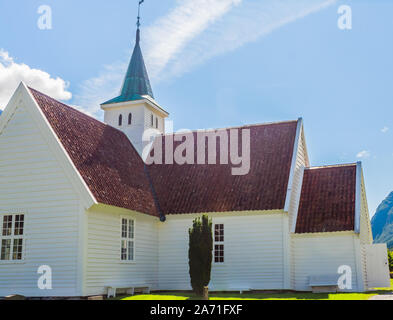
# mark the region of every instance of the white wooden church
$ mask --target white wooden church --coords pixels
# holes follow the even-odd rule
[[[101,122],[21,83],[0,118],[0,297],[15,294],[33,297],[63,297],[107,294],[108,287],[148,287],[152,290],[191,290],[188,269],[188,230],[194,218],[207,213],[213,220],[214,236],[212,274],[209,289],[218,291],[279,289],[310,291],[314,281],[336,275],[342,265],[351,269],[351,282],[345,291],[365,291],[372,287],[389,285],[385,246],[373,245],[361,163],[315,167],[310,167],[302,120],[245,126],[250,130],[250,169],[247,175],[233,176],[229,165],[161,164],[145,164],[141,156],[143,130],[154,127],[164,134],[167,112],[155,101],[140,48],[140,32],[138,27],[136,44],[120,95],[101,105],[105,113],[105,123]],[[51,288],[41,289],[38,284],[38,268],[44,265],[51,268]]]

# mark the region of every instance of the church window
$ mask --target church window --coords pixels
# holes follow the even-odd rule
[[[131,125],[132,123],[132,113],[129,113],[128,118],[128,125]]]
[[[122,218],[121,221],[121,260],[124,261],[134,261],[135,255],[135,221],[132,219]]]
[[[119,115],[118,124],[120,126],[122,126],[122,117],[123,119],[122,115]]]
[[[156,127],[158,130],[158,118],[156,118]]]
[[[0,261],[17,261],[23,259],[24,239],[24,214],[8,214],[6,215],[0,216],[1,227],[0,240]]]
[[[151,115],[151,127],[155,126],[154,125],[154,117],[152,113]]]
[[[224,263],[224,224],[215,224],[214,227],[214,262],[217,263]]]

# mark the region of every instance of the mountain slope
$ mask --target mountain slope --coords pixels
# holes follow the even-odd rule
[[[386,242],[389,248],[393,248],[393,192],[391,192],[383,202],[379,206],[376,212],[371,221],[373,235],[375,243],[379,243]]]

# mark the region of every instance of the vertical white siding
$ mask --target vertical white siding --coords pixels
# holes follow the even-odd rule
[[[326,233],[325,234],[303,235],[297,235],[293,236],[292,243],[293,244],[292,251],[294,262],[294,289],[300,291],[307,291],[312,289],[308,285],[308,277],[314,275],[337,274],[338,267],[342,265],[347,265],[351,267],[352,273],[352,291],[358,291],[357,276],[356,251],[355,248],[354,234]]]
[[[268,214],[262,213],[235,215],[237,214],[214,214],[208,215],[213,217],[213,223],[223,223],[225,231],[225,264],[213,264],[210,286],[211,290],[226,290],[246,288],[259,289],[283,289],[284,258],[283,227],[283,221],[287,217],[282,213]],[[190,290],[188,259],[188,230],[191,226],[195,215],[167,215],[167,222],[159,225],[159,289],[164,290]]]
[[[362,277],[365,289],[369,288],[368,279],[368,272],[367,261],[367,255],[366,246],[372,244],[373,240],[370,219],[369,215],[367,199],[365,189],[363,174],[361,174],[361,200],[360,223],[360,228],[359,239],[360,243],[359,248],[360,251],[359,256],[359,262],[361,265],[360,269],[362,273]]]
[[[290,202],[289,207],[289,217],[290,229],[296,221],[296,216],[299,204],[303,178],[303,168],[308,166],[308,158],[306,149],[303,128],[299,137],[298,148],[296,154],[296,159],[293,178],[291,194]]]
[[[291,194],[290,202],[288,212],[288,232],[294,232],[296,225],[297,214],[301,193],[303,180],[304,168],[309,165],[307,152],[305,142],[304,132],[302,127],[299,137],[298,148],[296,154],[296,159],[293,178]],[[288,263],[289,283],[288,287],[293,289],[295,284],[294,279],[295,275],[293,266],[295,262],[293,258],[292,250],[293,244],[290,244],[291,239],[288,235]]]
[[[105,286],[144,286],[149,285],[153,290],[158,288],[158,234],[157,227],[159,222],[157,218],[152,217],[140,214],[125,214],[103,211],[95,210],[88,213],[88,227],[87,260],[85,284],[86,288],[86,295],[105,294]],[[120,261],[121,229],[121,217],[124,216],[135,219],[135,261],[129,263]],[[112,211],[116,211],[115,207]]]
[[[27,111],[22,107],[18,107],[5,128],[0,134],[0,215],[11,213],[25,213],[25,250],[24,260],[20,263],[13,263],[7,264],[0,261],[0,296],[12,294],[20,294],[28,296],[67,296],[80,295],[77,279],[78,229],[79,202],[78,197],[39,130]],[[40,265],[49,265],[52,269],[53,289],[44,291],[38,289],[37,284],[38,277],[37,270]]]

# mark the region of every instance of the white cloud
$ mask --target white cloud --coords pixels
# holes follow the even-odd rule
[[[34,69],[23,63],[16,63],[12,57],[4,49],[0,49],[0,108],[4,109],[12,95],[21,81],[24,81],[27,85],[44,93],[56,99],[63,100],[68,100],[72,98],[72,94],[67,90],[68,86],[68,83],[59,77],[54,78],[48,73],[38,69]]]
[[[213,58],[239,48],[262,37],[287,24],[295,21],[335,3],[337,0],[268,0],[264,1],[244,0],[241,5],[229,7],[218,19],[211,21],[211,25],[204,24],[205,32],[191,32],[185,44],[180,38],[178,43],[176,37],[171,37],[168,46],[167,41],[174,29],[183,30],[184,24],[173,25],[170,20],[171,13],[156,24],[148,28],[146,33],[147,52],[146,59],[149,65],[153,69],[152,76],[158,80],[165,80],[169,78],[180,76],[185,73]],[[193,3],[197,3],[204,9],[209,10],[209,3],[217,1],[204,1],[194,0]],[[159,37],[152,36],[159,29]],[[177,50],[171,50],[174,46]]]
[[[366,158],[370,157],[371,153],[369,151],[365,150],[364,150],[360,152],[355,156],[358,158]]]
[[[387,133],[389,130],[389,128],[385,126],[385,127],[381,129],[382,134],[383,133]]]
[[[212,24],[229,12],[229,11],[242,2],[242,0],[184,0],[178,2],[178,6],[171,10],[168,14],[157,21],[143,32],[147,46],[146,59],[151,70],[151,74],[153,78],[157,77],[163,70],[167,64],[180,58],[182,52],[190,41],[203,32]]]
[[[178,0],[174,8],[150,26],[142,30],[142,46],[149,74],[152,80],[153,84],[180,76],[189,71],[215,57],[237,49],[248,43],[255,41],[262,37],[287,24],[295,21],[335,3],[337,0],[226,0]],[[97,77],[84,81],[76,100],[78,104],[83,106],[93,113],[97,113],[100,103],[112,97],[118,93],[129,57],[122,63],[117,62],[105,68]]]

